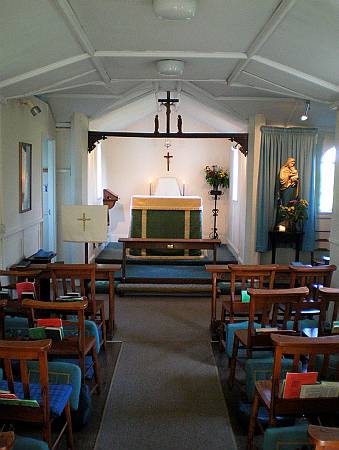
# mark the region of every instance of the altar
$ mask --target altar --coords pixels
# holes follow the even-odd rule
[[[131,216],[130,237],[135,238],[163,238],[202,239],[202,201],[201,197],[195,196],[163,196],[157,195],[153,196],[135,195],[131,199]],[[201,257],[201,250],[191,249],[181,250],[170,248],[164,249],[131,249],[129,256],[140,257],[163,257],[184,258]]]

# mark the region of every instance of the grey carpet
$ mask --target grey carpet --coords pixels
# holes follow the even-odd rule
[[[202,298],[156,298],[124,297],[117,300],[117,319],[118,329],[114,339],[123,341],[122,349],[107,401],[95,448],[97,450],[109,449],[118,450],[217,450],[225,449],[232,450],[237,448],[235,442],[221,388],[210,344],[210,337],[208,328],[210,300]]]

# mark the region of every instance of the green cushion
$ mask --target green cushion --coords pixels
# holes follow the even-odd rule
[[[268,357],[247,359],[245,366],[246,376],[246,391],[249,402],[253,400],[255,391],[255,382],[259,380],[271,380],[273,370],[273,366],[274,356]],[[291,371],[293,367],[293,359],[283,359],[281,367],[281,378],[285,378],[287,371]]]
[[[47,442],[37,439],[30,438],[28,437],[20,436],[16,434],[15,436],[15,440],[13,450],[48,450],[49,448]]]
[[[108,294],[109,292],[109,281],[101,280],[99,280],[95,282],[95,290],[96,294]],[[116,280],[114,283],[114,288],[116,288],[118,284],[118,283]]]
[[[308,427],[308,423],[306,421],[305,423],[292,426],[284,427],[277,427],[267,428],[265,432],[264,437],[263,450],[299,450],[305,446],[305,450],[308,449],[314,449],[314,447],[309,440],[307,431]]]
[[[229,324],[226,327],[226,353],[229,358],[231,358],[233,349],[234,334],[237,329],[247,329],[248,325],[248,321],[244,321],[246,322],[237,322]],[[272,352],[258,351],[257,352],[253,352],[253,357],[256,358],[260,357],[264,357],[267,355],[271,355]],[[238,356],[245,357],[246,355],[246,350],[240,348],[238,352]],[[254,324],[255,328],[259,328],[261,326],[260,325],[256,323]]]
[[[339,365],[339,354],[333,354],[332,356],[331,354],[329,361],[329,365],[326,376],[326,380],[331,381],[338,381]],[[323,355],[317,355],[316,357],[314,370],[319,372],[322,366],[323,362]]]

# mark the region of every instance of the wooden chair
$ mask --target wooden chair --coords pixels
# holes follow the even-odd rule
[[[313,425],[309,425],[308,429],[308,433],[311,441],[315,446],[315,450],[339,450],[339,428],[326,427]]]
[[[260,333],[256,331],[259,328],[279,328],[277,332],[292,333],[298,331],[298,323],[299,315],[294,313],[298,304],[302,302],[309,292],[307,287],[301,287],[292,289],[257,289],[249,288],[248,292],[250,296],[248,325],[246,329],[239,329],[235,330],[230,368],[229,383],[230,387],[233,387],[238,356],[239,349],[240,345],[246,349],[247,358],[252,358],[252,351],[263,350],[270,350],[273,346],[270,338],[271,332]],[[293,329],[288,331],[288,323],[291,319],[292,310],[294,316],[293,325]],[[280,309],[282,305],[284,309],[282,317],[280,317]],[[256,323],[255,319],[261,317]]]
[[[338,397],[332,398],[283,398],[280,394],[282,360],[287,356],[293,359],[293,373],[303,371],[313,371],[316,363],[316,358],[320,355],[324,355],[318,369],[318,379],[322,380],[326,379],[329,365],[329,359],[331,355],[339,353],[339,336],[335,336],[312,338],[272,334],[271,339],[275,348],[272,380],[257,381],[249,426],[248,437],[248,449],[252,449],[253,445],[253,439],[258,412],[259,405],[263,405],[268,411],[269,415],[269,426],[276,426],[276,417],[285,416],[308,417],[337,412],[339,411],[339,402]],[[301,367],[300,362],[301,358],[306,361],[307,367]]]
[[[96,340],[95,336],[85,336],[85,310],[88,304],[87,299],[79,301],[69,302],[49,302],[25,299],[23,302],[23,307],[30,308],[32,321],[34,324],[39,316],[39,312],[43,313],[43,317],[46,317],[46,312],[50,313],[54,316],[72,316],[71,320],[63,319],[62,321],[65,333],[65,337],[61,340],[53,340],[49,353],[52,357],[69,358],[74,358],[79,359],[79,363],[82,374],[83,382],[85,382],[86,376],[91,367],[94,371],[95,385],[92,390],[96,389],[99,394],[101,389],[100,382],[100,373],[96,347]],[[92,363],[86,367],[86,355],[92,356]],[[72,329],[67,331],[67,327]]]
[[[327,305],[327,310],[329,309],[332,304],[332,312],[330,316],[330,327],[332,330],[333,322],[337,320],[338,320],[339,304],[339,288],[322,287],[320,288],[319,289],[319,297],[325,301]]]
[[[96,264],[70,264],[50,263],[47,267],[50,272],[52,280],[53,295],[54,301],[61,295],[65,295],[69,292],[79,292],[81,296],[87,297],[88,301],[88,308],[86,311],[86,317],[90,318],[96,322],[101,332],[101,343],[106,351],[106,326],[105,307],[104,300],[96,300],[95,291],[95,274]]]
[[[309,297],[305,300],[316,300],[318,297],[319,287],[330,287],[332,276],[337,267],[334,265],[310,266],[296,266],[290,265],[289,268],[291,272],[291,282],[290,287],[292,288],[300,286],[307,286],[309,289]]]
[[[10,431],[6,432],[0,432],[0,450],[10,450],[13,448],[14,444],[15,437],[14,432]]]
[[[249,308],[249,303],[245,303],[241,301],[241,291],[246,291],[248,287],[264,289],[266,287],[269,289],[273,289],[275,276],[276,265],[240,265],[230,264],[228,267],[230,271],[230,292],[229,299],[222,301],[221,323],[235,322],[239,317],[248,318]]]
[[[4,389],[16,394],[18,398],[25,399],[38,400],[39,406],[35,407],[20,404],[18,405],[11,404],[1,405],[0,412],[0,420],[6,422],[22,422],[38,424],[42,426],[43,439],[48,443],[49,448],[54,449],[58,444],[64,432],[67,431],[67,444],[68,448],[73,448],[72,426],[69,400],[72,390],[71,386],[67,384],[53,385],[48,385],[48,376],[47,353],[51,347],[51,340],[42,340],[40,341],[0,341],[0,359],[3,360],[6,378],[6,381],[0,382],[0,388]],[[39,361],[40,379],[40,384],[35,384],[29,383],[29,377],[27,363],[30,359]],[[51,426],[54,419],[62,415],[65,412],[65,423],[54,443],[52,445],[52,439]],[[15,381],[12,366],[19,359],[20,373],[19,381]]]

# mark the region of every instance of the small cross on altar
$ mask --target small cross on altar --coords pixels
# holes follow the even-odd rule
[[[76,219],[83,222],[83,231],[85,232],[86,221],[90,221],[92,219],[90,218],[86,218],[86,216],[85,211],[82,215],[82,218],[78,218]]]
[[[167,152],[167,155],[163,155],[165,156],[163,157],[167,159],[167,171],[171,170],[169,168],[170,161],[170,158],[173,158],[173,156],[168,153],[170,152]]]

